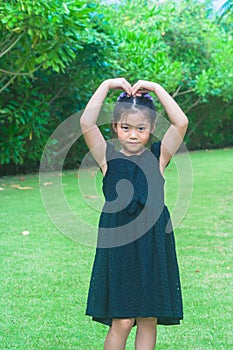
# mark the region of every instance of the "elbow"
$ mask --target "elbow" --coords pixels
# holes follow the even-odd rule
[[[187,129],[188,129],[188,125],[189,123],[188,119],[184,114],[184,118],[183,116],[182,120],[178,121],[180,122],[176,124],[176,126],[180,131],[183,136],[185,134]]]
[[[182,122],[182,126],[181,124],[182,127],[187,129],[189,124],[189,121],[186,115],[184,115],[184,118]]]
[[[80,125],[81,129],[86,128],[87,123],[85,121],[85,119],[84,121],[81,117],[80,120]]]
[[[88,128],[89,124],[87,118],[83,117],[85,116],[83,114],[80,119],[80,126],[83,130],[83,128]]]
[[[174,126],[180,129],[184,130],[188,128],[188,123],[189,125],[188,118],[187,120],[183,120],[178,122],[179,123],[174,124]]]
[[[80,119],[80,126],[82,131],[84,132],[84,130],[87,130],[87,125],[84,120]]]
[[[94,128],[96,125],[97,124],[90,123],[83,118],[81,116],[80,121],[80,126],[83,133],[87,132]]]
[[[82,127],[86,127],[84,126],[88,123],[87,122],[83,116],[83,114],[80,119],[80,126]]]

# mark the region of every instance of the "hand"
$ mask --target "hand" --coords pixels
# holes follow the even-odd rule
[[[155,92],[155,83],[153,82],[142,80],[140,80],[136,83],[135,83],[131,89],[131,92],[133,96],[141,96],[142,93]]]
[[[132,93],[132,88],[128,81],[124,78],[116,78],[112,79],[109,79],[104,82],[105,83],[107,83],[109,89],[111,89],[124,90],[130,97]]]

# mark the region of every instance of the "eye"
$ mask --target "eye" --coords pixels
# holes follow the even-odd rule
[[[129,129],[128,125],[121,125],[122,130],[126,131],[130,130]]]
[[[143,126],[139,127],[138,128],[139,131],[144,131],[146,128]]]

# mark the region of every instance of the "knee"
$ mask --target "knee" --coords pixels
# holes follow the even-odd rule
[[[148,330],[148,328],[152,328],[156,327],[157,323],[157,318],[154,318],[150,317],[148,318],[138,318],[136,319],[137,327],[140,328],[146,327]]]
[[[112,329],[121,333],[123,333],[128,334],[131,330],[134,325],[135,319],[113,319],[112,325]]]

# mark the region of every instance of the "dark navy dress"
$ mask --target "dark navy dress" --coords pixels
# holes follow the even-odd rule
[[[107,162],[107,172],[103,180],[103,190],[106,201],[100,217],[97,247],[92,273],[87,304],[86,314],[92,316],[94,320],[110,326],[113,318],[123,318],[154,317],[158,318],[158,324],[169,325],[179,324],[183,316],[181,291],[174,236],[168,210],[164,203],[164,179],[159,171],[160,142],[152,144],[151,151],[147,149],[140,155],[127,156],[116,150],[113,144],[107,142],[106,158]]]

